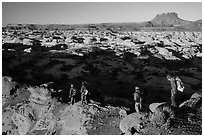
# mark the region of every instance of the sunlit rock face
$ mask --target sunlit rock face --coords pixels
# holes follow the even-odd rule
[[[11,93],[12,95],[11,90],[14,90],[17,84],[17,82],[12,81],[12,78],[7,76],[3,76],[2,79],[2,104],[3,106],[5,102],[6,103],[10,98]]]
[[[38,104],[44,104],[48,103],[48,101],[50,98],[49,93],[50,95],[50,91],[48,89],[41,87],[36,87],[32,88],[34,87],[29,87],[28,90],[29,90],[31,94],[30,97],[30,101],[33,102],[37,103]]]

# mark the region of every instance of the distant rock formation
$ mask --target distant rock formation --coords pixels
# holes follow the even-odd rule
[[[155,25],[153,26],[168,26],[181,25],[185,23],[190,22],[188,21],[183,20],[178,17],[177,13],[171,12],[173,13],[166,13],[158,14],[155,18],[151,20],[151,23]]]
[[[98,29],[99,28],[101,29],[105,27],[106,28],[116,28],[116,30],[120,30],[121,28],[125,29],[131,29],[135,30],[135,28],[139,29],[139,30],[144,27],[147,29],[149,28],[166,27],[176,27],[173,29],[178,29],[193,30],[197,30],[201,31],[202,29],[202,20],[192,21],[190,21],[184,20],[178,17],[177,13],[173,12],[169,12],[171,13],[165,13],[159,14],[154,18],[150,21],[148,21],[140,23],[116,23],[108,23],[96,24],[92,24],[93,27],[94,25],[94,29]],[[5,28],[14,29],[18,29],[37,30],[41,29],[44,30],[71,30],[80,28],[81,29],[90,29],[90,25],[84,24],[74,24],[70,25],[52,24],[43,24],[45,25],[37,24],[8,24]]]
[[[184,20],[178,17],[178,14],[174,12],[170,12],[172,13],[165,13],[159,14],[149,22],[153,25],[151,26],[158,27],[174,27],[176,29],[184,29],[188,28],[190,30],[201,30],[202,28],[202,20],[192,21]]]

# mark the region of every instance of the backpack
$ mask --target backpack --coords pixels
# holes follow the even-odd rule
[[[76,94],[76,89],[73,89],[73,96],[77,95]]]
[[[85,91],[84,95],[87,95],[88,94],[88,90],[86,88]]]
[[[180,78],[178,77],[176,77],[175,80],[176,80],[177,90],[181,92],[183,92],[185,88],[184,85],[184,84]]]

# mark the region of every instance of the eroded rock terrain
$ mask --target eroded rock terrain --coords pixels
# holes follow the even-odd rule
[[[152,20],[141,25],[139,30],[136,28],[129,29],[128,24],[121,27],[114,26],[110,24],[81,26],[80,28],[75,27],[58,29],[53,25],[44,26],[38,25],[25,25],[9,26],[2,29],[2,75],[2,134],[17,135],[80,135],[88,134],[99,135],[138,134],[144,135],[173,134],[189,135],[201,134],[202,108],[201,104],[202,100],[202,32],[197,29],[193,29],[188,26],[194,26],[200,28],[203,22],[188,22],[178,19],[177,15],[173,13],[171,14],[164,14],[157,16]],[[180,106],[176,109],[169,105],[170,101],[170,84],[166,77],[167,74],[174,74],[180,77],[184,84],[185,88],[184,92],[178,92],[177,104]],[[134,107],[133,94],[135,86],[139,86],[144,95],[143,100],[143,108],[141,113],[135,113]],[[87,105],[81,105],[80,98],[80,90],[82,81],[86,81],[86,87],[89,92]],[[70,105],[69,90],[72,83],[77,91],[75,104]],[[173,21],[167,21],[173,18],[176,19]],[[162,22],[169,22],[163,25]],[[190,29],[180,29],[185,27]]]
[[[130,135],[135,134],[143,135],[156,134],[200,134],[202,130],[201,130],[202,108],[201,103],[202,97],[201,93],[195,93],[187,100],[180,104],[179,108],[175,108],[164,102],[162,103],[156,103],[150,104],[149,109],[139,113],[133,113],[130,109],[123,107],[115,107],[108,105],[104,106],[100,103],[92,100],[91,99],[87,105],[82,105],[80,101],[72,105],[66,103],[62,103],[51,97],[53,90],[40,86],[30,87],[32,86],[27,87],[23,84],[23,89],[20,85],[17,90],[18,92],[18,97],[14,95],[10,95],[11,100],[6,100],[2,111],[2,134],[13,135],[78,135],[95,134],[100,135],[113,134],[115,135],[124,134]],[[3,85],[11,87],[14,81]],[[11,77],[3,77],[3,82],[7,81]],[[27,99],[19,99],[19,97],[24,96],[27,95]],[[13,89],[11,88],[6,92],[9,92]],[[5,91],[9,88],[5,88],[3,90]],[[179,126],[180,130],[177,130]]]

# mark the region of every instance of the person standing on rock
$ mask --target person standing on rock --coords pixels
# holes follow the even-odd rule
[[[171,88],[171,105],[175,107],[177,107],[176,101],[177,91],[176,81],[175,78],[171,77],[173,76],[167,75],[166,77],[169,82],[170,80]]]
[[[84,103],[87,104],[87,98],[86,97],[88,93],[88,91],[85,86],[85,82],[82,82],[81,91],[80,89],[81,95],[81,102],[83,106]]]
[[[74,104],[75,102],[76,90],[73,86],[73,84],[71,84],[71,86],[69,94],[69,98],[71,99],[70,104]]]
[[[136,112],[140,112],[142,107],[142,92],[140,91],[138,86],[136,86],[135,89],[135,91],[133,95],[134,95],[135,106],[135,110]]]

